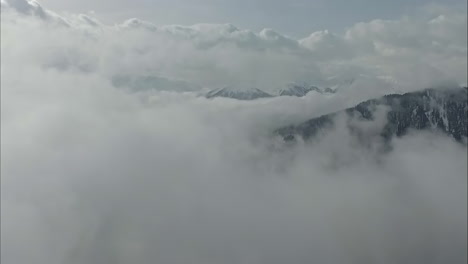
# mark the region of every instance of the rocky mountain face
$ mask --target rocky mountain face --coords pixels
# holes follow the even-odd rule
[[[314,118],[300,124],[282,128],[276,131],[285,141],[294,141],[299,137],[305,140],[309,139],[321,132],[325,132],[336,126],[336,121],[341,116],[345,117],[346,126],[352,134],[359,136],[369,135],[369,126],[364,125],[367,122],[377,122],[379,109],[384,112],[384,122],[374,134],[381,137],[387,141],[395,136],[399,137],[403,136],[411,130],[436,130],[441,131],[451,136],[458,141],[466,143],[468,120],[468,107],[467,103],[468,91],[468,87],[463,88],[443,89],[429,89],[413,93],[387,95],[381,98],[369,100],[361,103],[351,108]]]

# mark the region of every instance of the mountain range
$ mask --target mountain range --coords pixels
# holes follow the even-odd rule
[[[326,88],[324,89],[309,85],[302,85],[294,83],[290,83],[285,86],[287,87],[280,89],[276,94],[271,94],[257,88],[244,87],[234,86],[230,86],[222,88],[209,91],[206,95],[207,98],[222,97],[240,100],[253,100],[261,98],[266,98],[280,96],[289,96],[302,97],[312,91],[317,92],[321,94],[328,93],[334,93],[337,91],[330,88]]]
[[[222,97],[230,98],[234,99],[243,100],[253,100],[261,98],[265,98],[272,97],[272,95],[261,90],[256,88],[245,87],[233,86],[230,86],[226,87],[209,91],[206,95],[207,98]]]

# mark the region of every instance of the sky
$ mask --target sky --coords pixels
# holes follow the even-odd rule
[[[242,2],[205,1],[203,5],[218,11],[230,24],[217,24],[219,18],[199,19],[203,14],[201,2],[179,10],[181,3],[124,1],[49,1],[1,0],[1,134],[1,263],[72,264],[92,263],[115,264],[194,263],[246,264],[361,263],[467,263],[467,146],[441,133],[430,131],[412,131],[407,136],[392,139],[390,149],[372,132],[380,131],[385,123],[385,109],[378,109],[380,118],[369,121],[337,118],[335,127],[308,142],[287,145],[273,133],[279,128],[354,106],[364,100],[395,92],[403,93],[429,88],[455,88],[467,82],[467,10],[447,1],[440,5],[412,2],[408,8],[416,8],[414,15],[404,17],[403,4],[381,13],[357,10],[366,2],[356,2],[353,11],[328,30],[308,28],[313,22],[303,17],[304,8],[290,6],[291,14],[308,23],[283,23],[269,15],[283,9],[280,2],[250,2],[251,8],[237,17],[227,11],[242,8]],[[280,96],[250,101],[204,97],[206,91],[227,85],[254,86],[271,93],[291,82],[300,82],[339,89],[335,94],[308,93],[305,97]],[[345,127],[349,121],[370,134],[365,144]],[[138,9],[153,10],[163,18],[159,22]],[[323,1],[322,8],[337,8],[338,2]],[[163,17],[169,10],[177,14],[176,18]]]
[[[330,0],[294,0],[290,1],[274,0],[181,0],[174,1],[170,0],[137,0],[131,1],[117,0],[113,1],[109,0],[71,0],[67,1],[53,0],[42,0],[41,3],[58,12],[86,13],[90,11],[95,11],[98,17],[107,23],[119,23],[128,18],[137,17],[160,25],[175,24],[188,25],[200,23],[231,23],[240,27],[255,30],[260,30],[264,28],[272,28],[286,35],[299,38],[304,37],[315,31],[328,29],[337,32],[341,32],[352,24],[378,19],[397,19],[404,15],[410,15],[416,12],[419,7],[431,4],[435,6],[439,4],[457,6],[466,9],[466,0],[396,0],[392,1],[386,0],[354,0],[350,1]]]

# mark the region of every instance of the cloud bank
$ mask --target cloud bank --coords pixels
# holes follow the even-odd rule
[[[371,94],[380,94],[395,86],[374,86],[382,81],[399,83],[399,89],[414,89],[428,85],[440,85],[441,81],[466,82],[466,39],[458,36],[467,16],[455,11],[436,9],[444,15],[423,14],[421,18],[404,18],[400,21],[374,21],[353,26],[342,36],[325,31],[313,34],[304,40],[294,40],[271,30],[256,33],[230,25],[158,26],[132,19],[121,25],[107,26],[87,15],[59,16],[36,2],[2,1],[1,120],[1,163],[2,263],[275,263],[466,263],[467,147],[439,134],[418,133],[393,141],[394,151],[384,155],[374,149],[359,145],[340,127],[316,141],[291,147],[279,146],[270,136],[271,131],[286,124],[342,109]],[[283,97],[247,102],[219,98],[210,100],[186,91],[170,92],[190,83],[209,88],[234,82],[254,84],[266,90],[288,81],[309,81],[332,84],[359,76],[349,91],[329,96],[311,94],[303,98]],[[114,76],[151,76],[159,86],[146,93],[132,93],[115,86]],[[450,46],[437,48],[426,41],[416,41],[409,32],[418,32],[419,36]],[[458,66],[465,67],[464,76]]]
[[[181,80],[210,88],[238,84],[253,86],[267,91],[281,88],[286,82],[305,82],[325,86],[334,86],[352,78],[373,78],[367,90],[375,90],[374,83],[400,91],[406,91],[453,83],[464,85],[467,81],[467,54],[466,11],[434,6],[425,7],[415,16],[402,18],[398,20],[376,20],[353,25],[342,34],[336,34],[327,30],[315,32],[302,39],[294,39],[270,29],[265,29],[258,33],[228,24],[199,24],[191,26],[159,26],[134,18],[117,25],[105,25],[90,15],[58,14],[44,8],[35,1],[16,0],[2,2],[3,53],[14,57],[25,49],[31,52],[29,45],[19,46],[16,41],[41,43],[30,56],[43,66],[54,67],[62,70],[71,69],[95,72],[111,78],[116,74],[143,75]],[[51,38],[46,44],[43,38],[44,34]],[[37,57],[51,52],[55,53],[41,58]]]

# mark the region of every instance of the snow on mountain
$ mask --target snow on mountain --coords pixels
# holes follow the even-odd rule
[[[259,89],[255,88],[236,86],[229,86],[222,88],[213,90],[208,92],[206,95],[207,98],[222,97],[230,98],[234,99],[243,100],[252,100],[262,98],[266,98],[271,97],[273,96]]]
[[[316,91],[320,92],[319,88],[312,86],[301,85],[294,83],[288,83],[285,89],[280,89],[278,93],[279,96],[294,96],[301,97],[312,91]]]
[[[322,94],[325,93],[335,93],[335,90],[332,89],[327,87],[328,88],[318,88],[320,87],[304,84],[290,83],[286,85],[286,88],[280,89],[278,93],[279,96],[291,96],[302,97],[309,93],[309,92],[314,91]]]
[[[252,100],[260,98],[266,98],[278,96],[289,96],[302,97],[312,91],[317,92],[321,94],[326,93],[334,93],[335,91],[329,88],[320,88],[315,86],[304,84],[292,83],[288,83],[285,88],[281,89],[276,93],[270,94],[257,88],[253,88],[246,86],[230,86],[222,88],[209,91],[205,96],[208,98],[219,97],[224,97],[236,99],[241,100]]]

